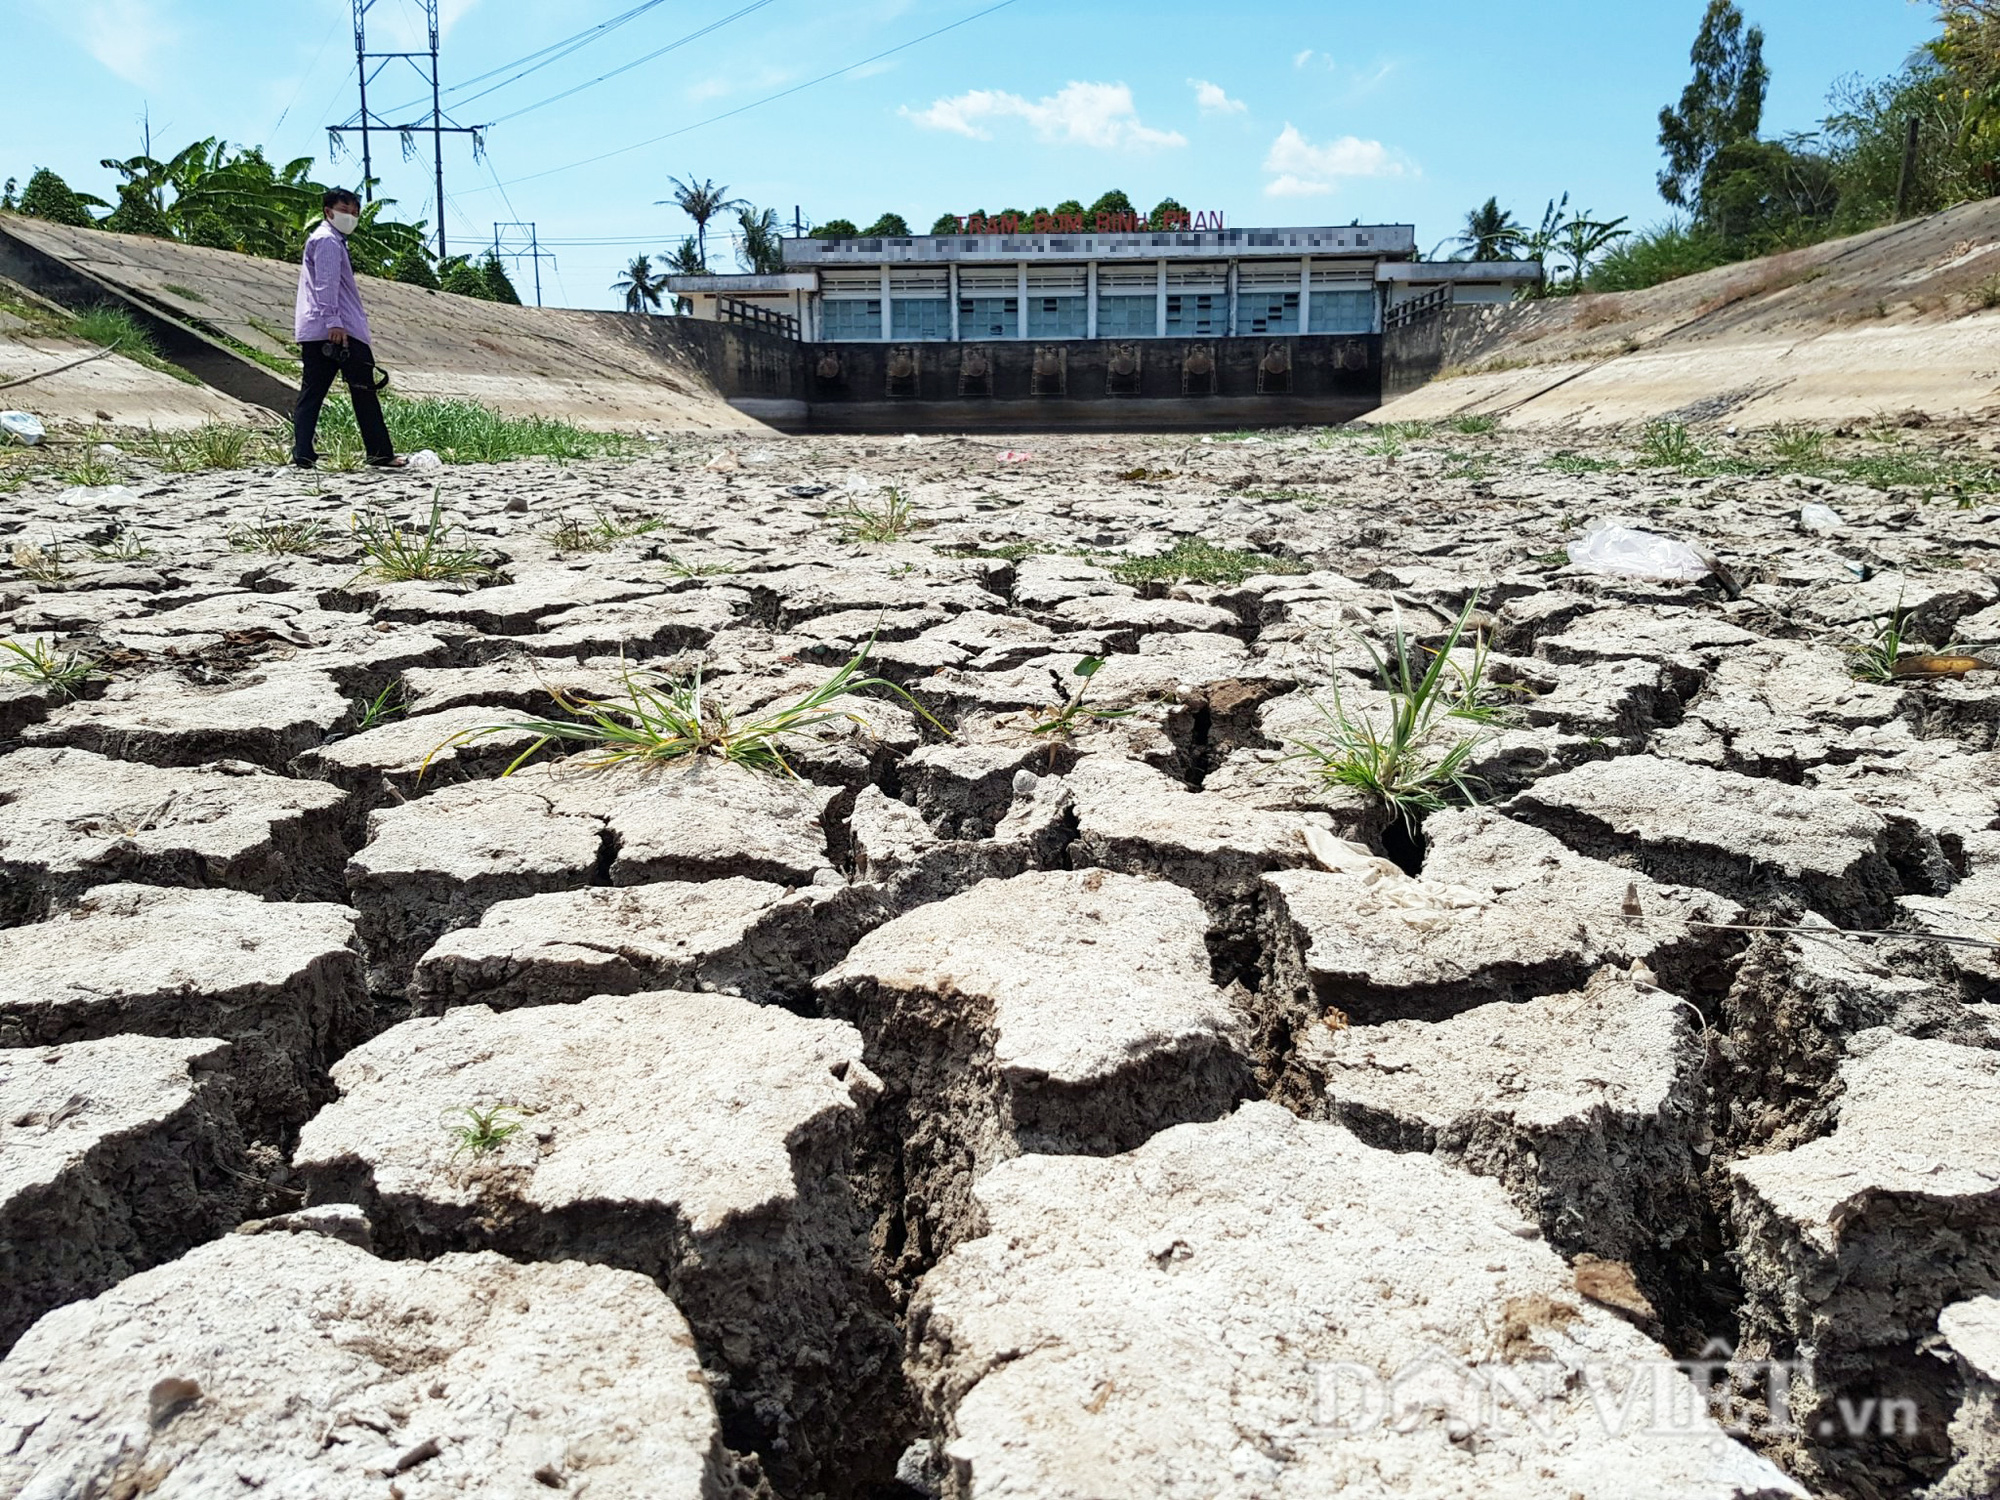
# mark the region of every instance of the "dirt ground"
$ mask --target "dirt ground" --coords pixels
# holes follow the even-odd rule
[[[0,470],[0,635],[76,680],[0,675],[0,1142],[0,1337],[0,1490],[233,1471],[444,1494],[460,1475],[524,1496],[674,1460],[690,1495],[1321,1495],[1373,1473],[1425,1493],[1725,1496],[1989,1494],[2000,1464],[1987,1318],[2000,1276],[2000,467],[1989,430],[1967,424],[1567,432],[1467,419],[1261,434],[892,439],[673,434],[619,459],[448,467],[437,473],[162,472],[122,451],[112,485],[65,486],[49,467]],[[616,1268],[575,1324],[640,1329],[616,1358],[564,1315],[490,1320],[455,1290],[421,1358],[370,1324],[404,1261],[456,1288],[493,1257]],[[1592,1408],[1608,1368],[1688,1407],[1690,1428],[1609,1431]],[[641,1382],[674,1416],[610,1423],[569,1384],[596,1359]],[[1343,1427],[1317,1384],[1331,1367],[1391,1382],[1393,1420]],[[592,768],[591,721],[646,725],[640,760]],[[1623,545],[1655,549],[1637,575],[1575,562]],[[1530,1424],[1492,1403],[1547,1378]],[[494,1414],[519,1408],[540,1424],[531,1454]],[[319,1438],[335,1385],[354,1437]],[[693,1409],[679,1365],[691,1340],[705,1382]],[[710,754],[668,757],[694,716]]]

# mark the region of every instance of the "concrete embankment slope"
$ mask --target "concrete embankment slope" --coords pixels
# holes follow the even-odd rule
[[[1494,310],[1455,310],[1432,335],[1439,378],[1385,404],[1366,421],[1425,419],[1465,413],[1500,413],[1523,425],[1600,427],[1664,417],[1760,426],[1791,422],[1838,423],[1917,411],[1936,419],[1980,419],[2000,410],[2000,311],[1987,306],[2000,290],[2000,201],[1995,199],[1802,250],[1709,271],[1640,292],[1548,299]]]
[[[698,342],[666,320],[596,312],[500,305],[371,278],[362,283],[378,356],[405,395],[471,398],[513,415],[555,416],[596,428],[743,429],[762,425],[723,399],[712,373],[717,360],[745,361],[755,356],[733,329],[714,331]],[[213,386],[270,411],[288,409],[293,378],[256,360],[288,361],[297,271],[289,264],[151,238],[69,228],[7,214],[0,217],[0,272],[69,307],[92,301],[122,302],[141,314],[163,343],[163,353]]]

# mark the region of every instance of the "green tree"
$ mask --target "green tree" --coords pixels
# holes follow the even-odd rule
[[[859,237],[861,232],[852,220],[844,219],[834,219],[817,226],[810,232],[810,237],[821,239],[842,239]]]
[[[474,266],[466,255],[448,256],[438,267],[441,291],[487,301],[489,289],[480,269]]]
[[[641,255],[634,258],[619,278],[611,284],[611,290],[622,293],[627,313],[642,314],[649,310],[657,312],[661,305],[665,279],[664,273],[655,275],[649,256]]]
[[[1155,206],[1148,218],[1149,228],[1156,233],[1165,230],[1167,217],[1170,213],[1182,219],[1189,218],[1188,211],[1175,199],[1168,197]]]
[[[947,235],[959,233],[959,225],[958,216],[947,213],[939,216],[934,222],[929,232],[933,235]]]
[[[665,274],[672,276],[695,276],[708,274],[708,268],[693,237],[687,237],[682,240],[666,261]],[[684,315],[692,311],[693,305],[691,297],[676,295],[674,315]]]
[[[95,223],[85,210],[85,202],[99,202],[76,194],[60,176],[46,168],[37,168],[31,175],[19,201],[19,210],[22,214],[73,227],[90,227]]]
[[[0,210],[7,210],[12,211],[17,209],[18,201],[17,193],[18,179],[11,176],[5,180],[4,187],[0,187]]]
[[[1100,215],[1118,215],[1135,214],[1136,211],[1128,195],[1121,190],[1114,189],[1103,194],[1085,211],[1091,220]]]
[[[1625,217],[1609,221],[1596,221],[1585,211],[1570,216],[1561,222],[1556,238],[1556,246],[1568,264],[1571,291],[1580,291],[1593,258],[1631,233],[1623,228]]]
[[[744,270],[757,274],[776,274],[783,271],[783,253],[776,211],[768,208],[760,211],[746,206],[738,212],[739,235],[738,258]]]
[[[1832,220],[1838,207],[1839,191],[1832,163],[1822,154],[1776,141],[1740,140],[1719,150],[1705,168],[1699,188],[1703,219],[1743,254],[1758,254],[1817,238],[1821,228]]]
[[[150,236],[158,238],[173,238],[171,221],[149,193],[130,182],[118,186],[118,205],[101,223],[100,227],[115,232]]]
[[[747,201],[729,198],[727,184],[719,187],[710,180],[696,181],[692,173],[686,181],[670,177],[676,191],[670,200],[659,200],[659,205],[672,204],[693,220],[696,226],[696,242],[705,264],[707,259],[705,235],[706,225],[720,214],[749,207]]]
[[[1081,215],[1087,212],[1081,201],[1075,198],[1070,198],[1058,202],[1051,211],[1055,215],[1061,216],[1070,215]]]
[[[1744,28],[1742,13],[1733,0],[1710,0],[1689,56],[1694,73],[1677,106],[1661,109],[1659,139],[1668,163],[1658,177],[1659,192],[1669,204],[1684,205],[1696,193],[1709,162],[1725,147],[1757,136],[1770,73],[1762,59],[1763,32],[1759,26]]]
[[[1465,230],[1453,241],[1466,252],[1469,259],[1476,262],[1508,261],[1518,252],[1528,236],[1526,229],[1498,204],[1497,197],[1490,197],[1485,203],[1467,214]]]
[[[393,257],[389,267],[390,280],[438,291],[440,285],[427,250],[420,246],[402,250]]]
[[[514,305],[520,305],[520,299],[503,264],[495,253],[489,250],[479,263],[479,274],[487,293],[487,300]]]
[[[911,231],[906,220],[900,215],[890,211],[879,216],[877,220],[861,233],[868,237],[910,237]]]

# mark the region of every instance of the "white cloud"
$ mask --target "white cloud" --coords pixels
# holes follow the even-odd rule
[[[1314,144],[1288,122],[1269,148],[1262,169],[1273,176],[1263,191],[1271,197],[1318,196],[1331,193],[1341,178],[1403,176],[1412,174],[1412,168],[1398,155],[1378,141],[1344,135],[1322,144]]]
[[[1294,55],[1292,61],[1295,69],[1304,69],[1315,55],[1314,49],[1307,48],[1300,51]]]
[[[1247,111],[1247,104],[1240,100],[1230,98],[1221,86],[1205,80],[1189,79],[1188,83],[1193,88],[1198,106],[1204,114],[1226,114],[1243,113]]]
[[[179,34],[157,0],[42,0],[41,9],[109,71],[130,82],[144,84],[155,82],[168,71],[169,53]]]
[[[923,110],[902,109],[901,113],[923,127],[983,140],[992,138],[990,123],[1006,117],[1027,120],[1037,138],[1045,142],[1091,146],[1104,149],[1185,146],[1186,138],[1177,132],[1157,130],[1140,122],[1130,88],[1122,83],[1071,82],[1056,94],[1033,101],[1004,91],[974,90],[958,96],[939,99]]]

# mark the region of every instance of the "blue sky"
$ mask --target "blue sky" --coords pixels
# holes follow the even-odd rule
[[[1551,196],[1641,225],[1664,215],[1655,191],[1657,111],[1682,89],[1703,0],[1527,0],[1512,5],[1436,0],[1421,7],[1329,0],[1016,0],[982,16],[996,0],[774,0],[617,77],[541,107],[530,107],[740,11],[753,0],[664,0],[579,51],[463,103],[460,123],[494,123],[483,165],[461,139],[447,141],[447,228],[455,250],[491,239],[493,220],[534,220],[559,260],[543,277],[547,301],[609,307],[608,283],[633,253],[666,249],[690,227],[663,199],[672,175],[709,177],[789,220],[904,214],[920,232],[940,213],[1035,207],[1120,186],[1143,208],[1169,194],[1191,209],[1222,209],[1231,225],[1413,221],[1426,248],[1451,234],[1467,209],[1492,194],[1529,221]],[[325,129],[355,109],[349,0],[6,0],[10,85],[0,98],[0,177],[52,166],[78,187],[111,196],[99,158],[135,153],[149,112],[157,155],[212,133],[287,157],[314,154],[328,180],[358,176],[353,162],[327,163]],[[1813,129],[1837,77],[1890,73],[1932,30],[1930,5],[1896,0],[1743,0],[1749,19],[1764,26],[1773,80],[1764,133]],[[444,81],[468,80],[637,6],[641,0],[444,0]],[[405,164],[393,144],[377,152],[378,173],[407,216],[434,219],[427,160]],[[418,43],[413,0],[374,0],[370,47]],[[417,98],[414,76],[390,67],[373,96],[390,107]],[[767,104],[757,101],[896,47],[895,53]],[[913,47],[902,45],[961,19],[965,24]]]

